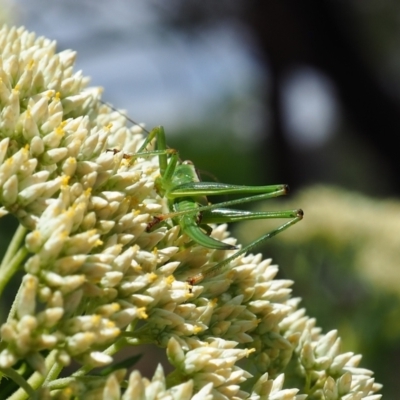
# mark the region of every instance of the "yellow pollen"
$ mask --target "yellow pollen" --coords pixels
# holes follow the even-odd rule
[[[28,279],[25,281],[25,285],[23,286],[25,286],[31,290],[35,288],[36,286],[35,282],[36,282],[33,278],[32,279]]]
[[[115,312],[119,311],[121,308],[121,307],[118,303],[114,303],[113,302],[112,307],[114,311]]]
[[[158,276],[154,273],[153,272],[149,274],[148,275],[149,282],[151,282],[151,283],[155,281],[156,280]]]
[[[67,231],[63,231],[61,232],[60,232],[58,236],[59,238],[59,239],[63,240],[64,239],[67,237],[68,237],[68,233]]]
[[[70,178],[71,177],[67,175],[63,175],[62,177],[62,181],[61,184],[65,186],[67,186],[69,182]]]
[[[63,136],[65,134],[62,123],[55,129],[55,133],[58,135]]]
[[[65,210],[65,214],[67,218],[72,218],[75,212],[76,205],[72,205],[68,210]]]
[[[137,312],[138,316],[138,318],[143,319],[147,319],[148,317],[148,313],[147,315],[145,307],[140,307],[142,308],[138,308]]]
[[[185,294],[185,300],[189,300],[189,299],[193,298],[194,294],[190,291],[187,291]]]
[[[121,162],[121,165],[124,166],[129,166],[130,164],[130,160],[129,160],[125,158],[123,158]]]
[[[256,349],[254,348],[250,348],[252,349],[247,349],[246,353],[246,357],[250,357],[248,356],[256,351]]]
[[[216,298],[215,298],[210,301],[210,305],[211,307],[215,307],[218,303],[218,299]]]
[[[108,328],[112,328],[115,327],[115,323],[112,321],[108,320],[106,324],[107,329]]]
[[[172,284],[175,280],[174,276],[173,275],[169,275],[166,279],[166,281],[168,285]]]
[[[143,267],[142,266],[138,264],[139,265],[132,266],[133,269],[138,272],[142,272],[143,271]]]
[[[26,69],[29,70],[31,70],[35,64],[34,60],[32,58],[27,65]]]
[[[198,327],[197,325],[193,327],[193,333],[196,334],[200,333],[203,329],[199,326]]]
[[[158,251],[157,247],[154,247],[152,253],[157,256],[158,255]]]

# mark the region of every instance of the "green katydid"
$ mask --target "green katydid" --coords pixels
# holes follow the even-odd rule
[[[302,219],[303,213],[302,209],[281,211],[256,212],[230,209],[225,207],[276,197],[287,194],[289,189],[287,185],[251,186],[232,185],[215,182],[200,182],[197,173],[191,162],[181,162],[175,150],[167,148],[165,135],[163,127],[155,127],[148,135],[136,154],[132,158],[146,155],[159,155],[160,176],[156,181],[156,188],[160,195],[167,198],[170,212],[156,217],[148,226],[148,230],[162,221],[172,219],[192,241],[207,248],[221,250],[234,250],[236,246],[224,243],[210,236],[212,229],[208,224],[219,223],[225,223],[256,219],[283,218],[291,220],[245,246],[229,257],[188,280],[189,284],[194,285],[206,277],[213,275],[236,258],[252,249],[263,242],[290,227]],[[207,204],[206,196],[221,195],[228,195],[230,194],[241,194],[249,196],[216,204]],[[149,151],[145,148],[156,138],[156,150]]]

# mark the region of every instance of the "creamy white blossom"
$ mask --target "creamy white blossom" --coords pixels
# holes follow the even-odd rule
[[[379,388],[369,371],[358,367],[359,357],[351,353],[341,354],[336,331],[324,335],[298,306],[299,300],[291,298],[291,280],[274,280],[278,268],[258,255],[241,256],[232,261],[228,268],[192,287],[186,279],[233,253],[211,250],[196,244],[188,246],[189,239],[172,221],[147,233],[147,227],[155,215],[168,212],[167,203],[154,184],[160,173],[158,155],[136,154],[144,140],[142,128],[138,125],[130,126],[122,115],[100,102],[100,89],[87,87],[88,79],[72,69],[76,54],[69,50],[58,53],[54,42],[19,28],[4,28],[0,31],[0,215],[13,214],[21,225],[13,241],[15,249],[6,255],[0,270],[2,289],[16,270],[24,271],[24,275],[14,306],[1,328],[0,369],[9,375],[19,360],[25,360],[41,375],[40,379],[28,379],[29,384],[51,398],[120,399],[297,399],[379,399],[374,394]],[[160,364],[150,381],[134,369],[127,378],[123,367],[104,376],[83,376],[95,367],[103,367],[111,363],[116,351],[149,342],[164,349],[174,370],[166,376]],[[58,380],[57,368],[67,365],[74,359],[84,366],[75,376]],[[284,387],[286,368],[290,365],[303,383],[303,387]],[[212,232],[215,238],[234,244],[223,225],[219,225]],[[20,398],[26,398],[23,388],[16,391]]]

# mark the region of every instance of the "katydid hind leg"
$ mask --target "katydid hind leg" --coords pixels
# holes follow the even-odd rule
[[[290,218],[296,218],[301,210],[270,211],[264,211],[256,212],[258,211],[239,210],[227,208],[216,208],[202,212],[202,222],[207,224],[214,223],[227,223],[244,221],[248,220],[271,219],[276,219],[281,218],[285,219]]]
[[[287,194],[287,185],[277,185],[277,188],[273,191],[268,192],[237,199],[222,202],[214,204],[210,204],[203,206],[201,205],[196,208],[196,212],[202,212],[218,208],[229,207],[237,204],[241,204],[263,200],[280,196]],[[180,191],[178,196],[174,193],[173,198],[176,198],[192,196],[196,192],[190,191],[187,193],[183,191]],[[176,217],[180,215],[184,215],[189,212],[186,210],[182,210],[169,213],[169,217]],[[200,191],[199,195],[205,195],[204,192]]]
[[[188,278],[187,281],[190,285],[194,285],[199,283],[204,279],[215,275],[222,270],[229,267],[230,262],[231,262],[243,254],[247,253],[251,251],[256,247],[262,244],[262,243],[292,226],[301,220],[305,214],[300,208],[297,212],[297,216],[293,219],[273,230],[263,235],[249,244],[243,247],[235,253],[222,261],[192,277]]]

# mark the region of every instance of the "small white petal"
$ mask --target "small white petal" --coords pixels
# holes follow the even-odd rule
[[[16,175],[14,175],[8,179],[4,184],[2,190],[2,196],[1,196],[4,203],[4,205],[9,206],[15,203],[17,199],[18,195],[18,180]]]

